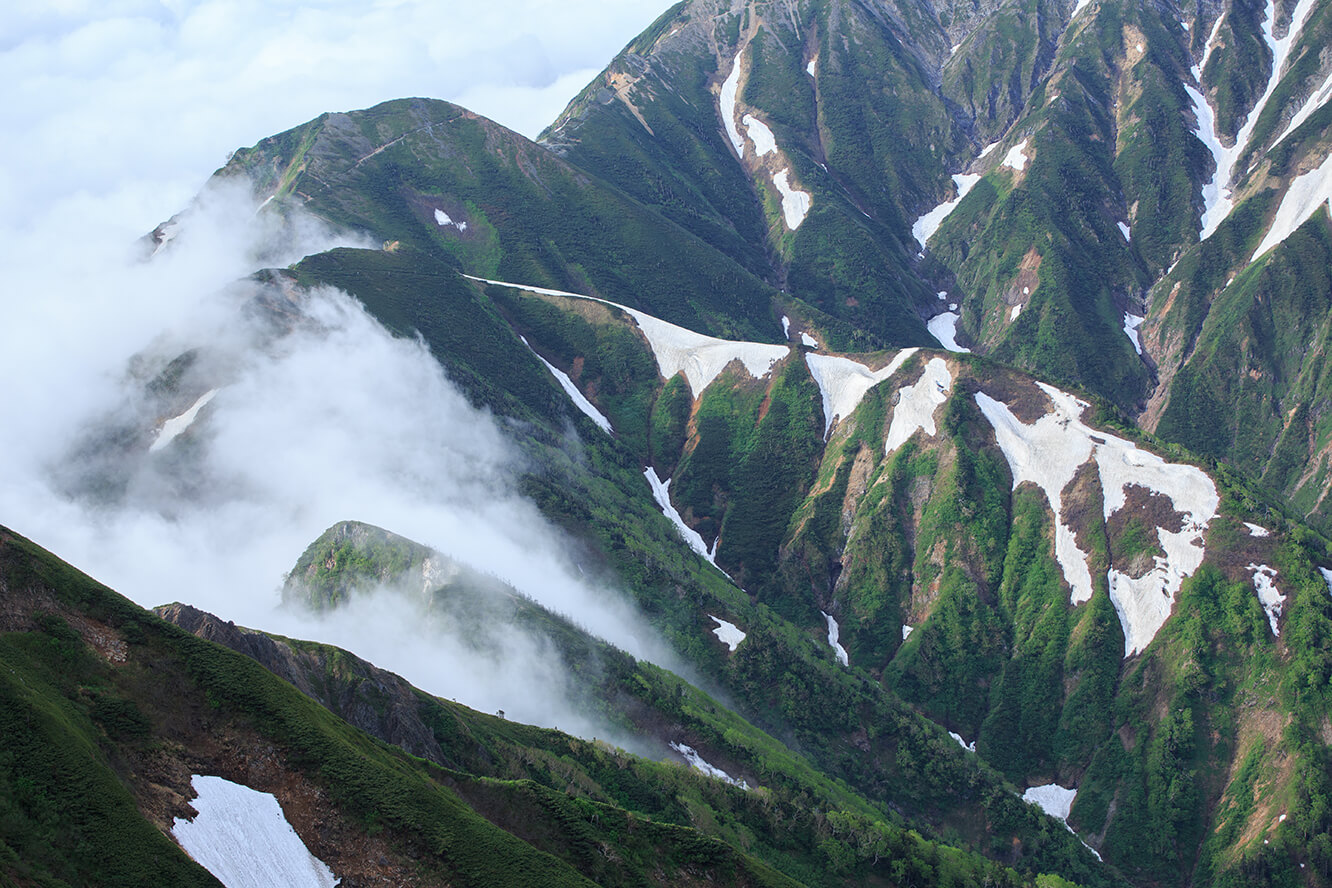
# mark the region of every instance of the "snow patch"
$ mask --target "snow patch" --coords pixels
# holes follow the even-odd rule
[[[815,57],[811,58],[806,67],[807,74],[812,77],[816,76],[816,69],[818,58],[816,55]]]
[[[1029,158],[1025,153],[1029,140],[1025,139],[1011,148],[1006,154],[1000,166],[1006,166],[1014,169],[1020,172],[1024,170]],[[1083,3],[1088,2],[1088,0],[1079,0]]]
[[[610,301],[571,292],[463,275],[469,279],[488,284],[508,287],[534,293],[590,300],[619,309],[633,318],[648,341],[663,378],[668,379],[683,371],[695,400],[731,361],[739,360],[750,375],[758,379],[770,372],[772,366],[790,353],[790,348],[786,346],[725,340],[696,333],[642,312]]]
[[[793,230],[797,229],[804,220],[812,206],[812,196],[807,192],[793,188],[789,183],[789,167],[773,175],[772,180],[780,194],[785,223],[788,229]]]
[[[167,246],[167,244],[177,236],[181,227],[178,222],[169,221],[161,226],[158,230],[158,235],[160,239],[153,251],[152,256],[156,255]],[[272,198],[271,196],[258,208],[261,209]],[[257,209],[256,214],[260,211]]]
[[[676,527],[681,536],[690,547],[704,559],[715,565],[714,552],[709,550],[700,534],[688,526],[670,500],[669,491],[670,480],[662,481],[657,474],[654,467],[648,467],[644,474],[651,488],[654,498],[662,512]]]
[[[1091,429],[1080,420],[1085,403],[1045,383],[1037,383],[1053,402],[1053,410],[1029,426],[1018,421],[1006,405],[981,392],[975,396],[982,411],[995,430],[997,441],[1011,467],[1014,487],[1029,480],[1044,491],[1056,517],[1055,536],[1056,558],[1072,590],[1071,601],[1076,605],[1091,599],[1092,585],[1086,554],[1079,549],[1073,531],[1062,520],[1061,492],[1080,466],[1095,458],[1104,497],[1104,517],[1107,521],[1126,504],[1125,488],[1137,484],[1169,498],[1175,510],[1184,514],[1183,527],[1176,533],[1157,527],[1157,537],[1165,554],[1145,576],[1136,579],[1113,569],[1109,571],[1110,596],[1125,632],[1125,657],[1145,649],[1168,618],[1184,578],[1195,572],[1206,553],[1202,535],[1220,503],[1214,482],[1194,466],[1170,463],[1124,439]]]
[[[1246,568],[1252,572],[1255,591],[1259,601],[1267,615],[1274,638],[1279,636],[1278,621],[1283,612],[1286,596],[1282,595],[1273,583],[1277,573],[1271,566],[1249,563]]]
[[[914,630],[915,627],[903,624],[902,629],[902,640],[906,641]],[[1332,586],[1332,580],[1329,580],[1330,586]]]
[[[761,157],[777,151],[777,143],[774,135],[768,126],[752,115],[746,114],[742,119],[742,123],[746,126],[750,140],[754,143],[757,155]]]
[[[524,337],[519,336],[522,341],[551,373],[578,409],[604,431],[608,434],[613,434],[611,423],[581,392],[568,375],[553,365],[533,349]]]
[[[961,735],[955,732],[949,731],[948,734],[953,739],[965,750],[974,753],[976,752],[976,745],[975,741],[969,744],[964,739]]]
[[[951,389],[952,377],[946,361],[936,356],[928,362],[920,379],[914,384],[900,389],[898,401],[894,408],[890,427],[885,442],[885,453],[890,454],[900,447],[919,429],[924,431],[926,435],[933,437],[936,432],[934,417],[938,407],[944,404]]]
[[[1001,144],[999,141],[995,141],[986,146],[979,154],[979,158],[984,158],[990,154]]]
[[[1137,316],[1125,311],[1124,318],[1124,332],[1131,342],[1137,354],[1141,355],[1143,353],[1138,329],[1145,320],[1144,316]]]
[[[790,339],[790,318],[787,316],[782,316],[781,320],[784,338],[786,339]]]
[[[1328,585],[1329,595],[1332,595],[1332,570],[1325,568],[1319,567],[1318,570],[1323,577],[1327,585]]]
[[[720,112],[725,130],[738,156],[744,158],[744,141],[735,122],[736,104],[738,85],[740,74],[740,63],[742,52],[738,52],[733,62],[731,70],[721,87],[719,102]]]
[[[1265,91],[1255,104],[1237,134],[1234,145],[1227,149],[1219,145],[1215,132],[1213,119],[1211,141],[1205,140],[1217,161],[1217,169],[1212,180],[1204,189],[1204,201],[1207,208],[1204,213],[1201,240],[1209,237],[1229,214],[1234,205],[1230,189],[1235,173],[1234,165],[1247,146],[1257,122],[1280,82],[1282,70],[1306,20],[1319,0],[1299,0],[1292,14],[1285,38],[1277,39],[1274,34],[1276,9],[1275,0],[1268,0],[1262,32],[1273,58],[1272,66]],[[1259,254],[1266,249],[1260,247]]]
[[[1117,222],[1116,224],[1120,231],[1126,242],[1131,242],[1131,231],[1129,226],[1123,222]]]
[[[844,357],[806,353],[805,360],[811,374],[820,390],[825,421],[825,440],[829,435],[835,419],[848,419],[869,390],[892,375],[918,348],[909,348],[898,352],[886,367],[874,372],[865,365]]]
[[[957,207],[968,193],[983,177],[978,174],[956,174],[951,177],[957,189],[957,196],[951,200],[943,202],[917,219],[912,225],[912,233],[918,243],[923,247],[944,221]]]
[[[1262,538],[1270,536],[1270,533],[1267,529],[1255,524],[1247,522],[1243,522],[1251,536]]]
[[[836,620],[832,615],[821,611],[827,623],[828,643],[833,650],[839,662],[845,667],[849,667],[849,659],[847,651],[839,642],[840,628]]]
[[[1090,4],[1091,0],[1078,0],[1070,17],[1075,17],[1080,11]]]
[[[1329,74],[1322,85],[1311,95],[1291,119],[1286,128],[1274,142],[1274,146],[1282,141],[1306,121],[1314,112],[1318,110],[1332,98],[1332,73]]]
[[[212,400],[219,390],[214,389],[207,392],[194,402],[192,406],[183,413],[164,422],[157,437],[149,447],[149,452],[157,452],[169,444],[193,424],[202,408]]]
[[[733,778],[721,769],[710,764],[699,755],[695,749],[685,744],[673,741],[669,743],[670,748],[680,754],[692,768],[710,777],[721,780],[731,785],[747,790],[749,787],[745,781]]]
[[[726,644],[731,652],[735,651],[740,643],[746,638],[746,633],[739,629],[736,625],[709,614],[710,618],[718,624],[712,631],[720,641]]]
[[[1040,807],[1045,813],[1062,821],[1066,822],[1078,790],[1063,787],[1056,784],[1029,787],[1022,796],[1023,801]]]
[[[819,344],[818,341],[807,333],[802,331],[800,335],[801,341],[804,346],[811,348],[818,348]]]
[[[175,818],[171,835],[191,857],[229,888],[268,888],[275,885],[294,888],[333,888],[339,881],[325,864],[311,854],[289,823],[275,797],[214,776],[193,775],[190,784],[198,796],[190,803],[199,814],[192,820]]]
[[[1286,239],[1320,208],[1326,205],[1332,214],[1332,155],[1329,155],[1318,168],[1296,178],[1292,183],[1284,196],[1271,226],[1262,242],[1251,257],[1251,262]]]
[[[1017,320],[1023,307],[1022,303],[1013,306],[1010,312],[1010,322]]]
[[[969,353],[970,350],[959,345],[956,340],[956,327],[961,315],[954,310],[936,315],[927,321],[927,328],[931,334],[935,336],[947,350],[958,353]]]

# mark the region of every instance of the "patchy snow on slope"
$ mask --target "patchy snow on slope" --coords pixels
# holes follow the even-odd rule
[[[165,447],[183,433],[193,424],[202,408],[212,400],[219,390],[214,389],[207,392],[194,402],[192,406],[183,413],[164,422],[157,437],[149,447],[149,452],[156,452]]]
[[[1318,570],[1323,577],[1327,585],[1328,585],[1329,595],[1332,595],[1332,570],[1325,568],[1319,567]]]
[[[722,85],[719,98],[719,108],[725,130],[738,156],[744,157],[744,141],[735,122],[737,92],[741,70],[740,63],[742,51],[737,53],[732,65],[731,71]]]
[[[695,749],[685,744],[673,741],[669,743],[670,748],[680,754],[692,768],[710,777],[721,780],[731,785],[747,790],[749,788],[745,781],[733,778],[723,770],[712,765],[702,758]]]
[[[1006,154],[1000,166],[1006,166],[1014,169],[1020,172],[1024,170],[1029,158],[1025,153],[1029,140],[1025,139],[1011,148]]]
[[[761,157],[777,151],[777,143],[774,135],[768,126],[751,114],[745,114],[742,119],[742,123],[746,126],[750,140],[754,143],[757,155]]]
[[[812,196],[807,192],[793,188],[789,183],[789,168],[772,175],[772,181],[780,194],[785,223],[788,229],[796,230],[805,219],[812,205]]]
[[[1126,242],[1126,243],[1131,242],[1131,231],[1130,226],[1123,222],[1117,222],[1116,224]]]
[[[740,643],[746,638],[746,633],[739,629],[736,625],[709,614],[710,618],[718,624],[712,631],[720,641],[726,644],[731,652],[735,651]]]
[[[153,251],[151,255],[155,256],[171,241],[177,236],[181,228],[180,223],[169,221],[161,226],[158,233],[160,239]],[[273,200],[271,195],[256,211],[256,215],[269,200]]]
[[[1063,787],[1056,784],[1047,784],[1038,786],[1029,787],[1022,796],[1023,801],[1040,807],[1046,814],[1066,822],[1078,790]]]
[[[1270,566],[1251,563],[1246,567],[1252,574],[1255,591],[1259,601],[1268,617],[1270,627],[1275,638],[1279,636],[1278,621],[1283,612],[1286,597],[1279,592],[1274,582],[1277,572]]]
[[[877,371],[872,371],[865,365],[844,357],[805,353],[806,364],[820,391],[825,422],[825,441],[828,437],[835,419],[848,419],[869,390],[892,375],[918,348],[908,348],[898,352],[887,366]]]
[[[965,750],[974,753],[976,752],[976,745],[975,741],[968,744],[961,735],[955,732],[949,731],[948,734],[954,740]]]
[[[839,642],[840,634],[840,628],[835,618],[830,614],[820,611],[826,620],[827,626],[827,637],[828,643],[833,650],[839,662],[845,667],[849,667],[849,659],[847,651]]]
[[[707,561],[715,563],[712,555],[699,533],[688,526],[670,500],[669,491],[670,480],[662,481],[657,474],[654,467],[649,466],[643,474],[648,481],[654,498],[662,512],[676,527],[682,537],[692,549]]]
[[[951,389],[952,377],[946,361],[936,356],[928,362],[919,380],[912,385],[903,387],[899,390],[897,402],[893,409],[892,419],[885,442],[885,454],[891,454],[909,439],[919,429],[932,438],[937,433],[934,417],[938,407],[944,404]]]
[[[1125,311],[1124,318],[1124,332],[1131,342],[1137,354],[1141,355],[1143,353],[1138,329],[1145,320],[1144,316],[1137,316]]]
[[[951,177],[957,189],[957,197],[940,204],[917,219],[912,225],[912,234],[923,249],[929,239],[969,192],[983,177],[978,174],[956,174]]]
[[[1205,553],[1202,535],[1220,503],[1213,480],[1194,466],[1170,463],[1124,439],[1088,428],[1080,418],[1086,403],[1043,383],[1037,383],[1053,402],[1053,410],[1029,426],[1020,422],[1005,405],[982,393],[975,395],[982,412],[994,427],[997,441],[1010,465],[1015,486],[1029,480],[1044,491],[1056,517],[1055,536],[1056,558],[1072,590],[1071,601],[1076,605],[1091,599],[1092,587],[1086,554],[1080,550],[1072,530],[1062,520],[1061,492],[1080,466],[1095,458],[1103,492],[1105,520],[1126,505],[1126,487],[1137,484],[1169,498],[1175,510],[1185,515],[1179,532],[1156,528],[1165,557],[1156,557],[1154,567],[1142,578],[1134,578],[1113,569],[1109,573],[1110,595],[1124,630],[1126,657],[1145,649],[1168,618],[1184,578],[1198,569]]]
[[[1019,304],[1013,306],[1010,312],[1010,322],[1017,320],[1020,315],[1023,305]]]
[[[903,641],[907,640],[913,631],[914,631],[915,627],[909,625],[903,624],[902,629],[902,639]]]
[[[1283,241],[1292,234],[1319,209],[1326,206],[1332,214],[1332,155],[1329,155],[1318,168],[1296,178],[1292,183],[1284,196],[1271,226],[1262,242],[1251,257],[1251,262],[1270,249]]]
[[[802,331],[800,335],[801,342],[805,347],[814,348],[818,348],[819,344],[818,341],[807,333]]]
[[[1251,536],[1262,538],[1270,536],[1270,533],[1267,529],[1255,524],[1247,522],[1243,522]]]
[[[999,141],[995,141],[986,146],[979,154],[979,158],[984,158],[990,154],[1001,144]]]
[[[1076,17],[1078,13],[1092,2],[1092,0],[1078,0],[1073,10],[1071,17]]]
[[[1275,0],[1268,0],[1262,31],[1263,38],[1272,54],[1273,61],[1265,90],[1252,109],[1238,132],[1234,144],[1229,148],[1221,147],[1215,135],[1214,122],[1212,139],[1208,144],[1217,160],[1218,166],[1212,180],[1204,189],[1204,201],[1207,206],[1203,218],[1203,229],[1199,239],[1208,238],[1229,214],[1234,205],[1230,189],[1236,172],[1234,168],[1236,162],[1247,146],[1258,121],[1280,82],[1282,72],[1290,52],[1308,17],[1319,0],[1299,0],[1292,14],[1285,38],[1277,39],[1274,34],[1276,9]],[[1222,150],[1220,154],[1213,148],[1212,141]]]
[[[1318,110],[1332,98],[1332,72],[1330,72],[1321,86],[1311,94],[1304,104],[1291,119],[1286,128],[1274,142],[1274,146],[1282,141],[1306,121],[1314,112]]]
[[[725,340],[696,333],[642,312],[607,300],[570,292],[482,278],[464,274],[463,277],[479,282],[541,294],[583,299],[601,303],[621,310],[633,318],[649,343],[663,378],[668,379],[683,371],[695,399],[732,360],[739,360],[750,375],[758,379],[770,372],[772,366],[791,352],[788,346]]]
[[[811,58],[806,67],[807,74],[812,77],[816,76],[816,69],[818,58],[816,55],[815,57]]]
[[[437,223],[440,227],[450,226],[453,224],[452,219],[442,210],[438,208],[434,210],[434,216]]]
[[[955,310],[936,315],[928,320],[926,325],[929,332],[937,338],[946,350],[958,353],[969,353],[970,349],[960,346],[956,340],[956,328],[961,316],[956,310],[956,306],[949,306]]]
[[[268,888],[279,885],[285,888],[333,888],[339,881],[325,864],[311,854],[289,823],[275,797],[214,776],[193,775],[190,782],[198,797],[190,803],[199,814],[192,820],[175,818],[170,834],[191,857],[229,888]]]
[[[781,320],[784,338],[789,340],[790,336],[790,318],[787,316],[782,316]]]
[[[588,417],[599,427],[608,434],[613,434],[611,423],[583,394],[573,382],[569,376],[549,362],[532,348],[523,336],[518,337],[548,370],[557,381],[579,410]]]

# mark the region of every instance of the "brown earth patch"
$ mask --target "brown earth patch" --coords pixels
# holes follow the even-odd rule
[[[1108,567],[1097,553],[1106,550],[1104,545],[1106,529],[1103,519],[1104,499],[1097,464],[1094,458],[1081,465],[1060,493],[1062,515],[1058,519],[1073,531],[1078,548],[1089,556],[1089,569],[1093,577],[1102,575]]]
[[[1184,528],[1184,514],[1176,510],[1171,498],[1135,483],[1125,488],[1125,505],[1115,512],[1105,524],[1112,566],[1132,577],[1139,579],[1155,566],[1155,557],[1164,557],[1165,553],[1159,542],[1158,528],[1175,534]],[[1129,544],[1140,528],[1146,531],[1146,546],[1131,552]]]
[[[868,488],[869,479],[875,467],[875,454],[873,449],[866,445],[862,444],[852,464],[842,505],[841,521],[843,535],[848,534],[854,521],[858,504]]]
[[[1005,404],[1019,421],[1029,426],[1053,410],[1053,404],[1048,396],[1030,379],[1010,370],[1000,368],[979,383],[981,390],[991,397]]]

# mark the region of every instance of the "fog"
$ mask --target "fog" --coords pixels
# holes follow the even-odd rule
[[[353,519],[379,525],[491,574],[634,655],[669,662],[670,656],[616,588],[585,578],[568,553],[570,546],[515,489],[521,459],[490,415],[465,401],[421,342],[391,336],[351,298],[330,288],[304,293],[284,284],[240,280],[263,264],[282,264],[336,245],[358,245],[305,217],[278,226],[271,208],[259,211],[247,190],[210,189],[185,217],[178,234],[148,262],[143,248],[73,254],[28,270],[13,322],[0,331],[0,371],[6,380],[0,436],[0,520],[146,607],[180,600],[240,624],[339,644],[437,694],[517,719],[605,737],[607,731],[574,713],[556,662],[543,641],[501,626],[465,637],[446,621],[423,619],[418,609],[388,595],[360,597],[348,610],[320,618],[278,607],[280,583],[307,545],[338,520]],[[195,407],[197,415],[180,436],[159,441],[163,424]]]

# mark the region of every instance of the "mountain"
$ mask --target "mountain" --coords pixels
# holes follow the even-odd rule
[[[632,656],[475,566],[359,520],[340,521],[293,559],[284,605],[310,622],[396,608],[441,649],[494,662],[504,637],[520,634],[543,652],[536,668],[564,677],[570,705],[647,758],[438,701],[349,652],[236,627],[180,604],[160,614],[244,660],[138,612],[13,534],[6,537],[5,623],[16,748],[5,792],[12,879],[94,881],[105,832],[70,813],[111,802],[164,865],[202,876],[161,840],[199,773],[261,788],[291,786],[333,804],[329,828],[301,838],[341,876],[360,878],[336,834],[434,882],[703,883],[1326,885],[1332,872],[1332,585],[1323,353],[1331,309],[1329,8],[1312,1],[1157,3],[1032,0],[685,0],[628,45],[535,143],[448,103],[413,98],[320,118],[236,152],[207,188],[240,187],[277,241],[312,218],[357,242],[258,273],[231,288],[260,351],[293,349],[323,288],[345,291],[390,332],[417,340],[519,454],[512,482],[560,533],[569,561],[592,582],[621,587],[669,650],[658,665]],[[209,335],[153,341],[126,372],[134,391],[76,446],[61,492],[102,504],[120,499],[153,448],[168,445],[174,498],[207,498],[201,473],[218,391],[234,371]],[[153,667],[118,669],[85,652],[119,632]],[[91,783],[34,783],[55,754]],[[151,235],[157,249],[190,232],[190,209]],[[170,782],[145,769],[152,756],[173,756]],[[145,416],[174,422],[148,441]]]

